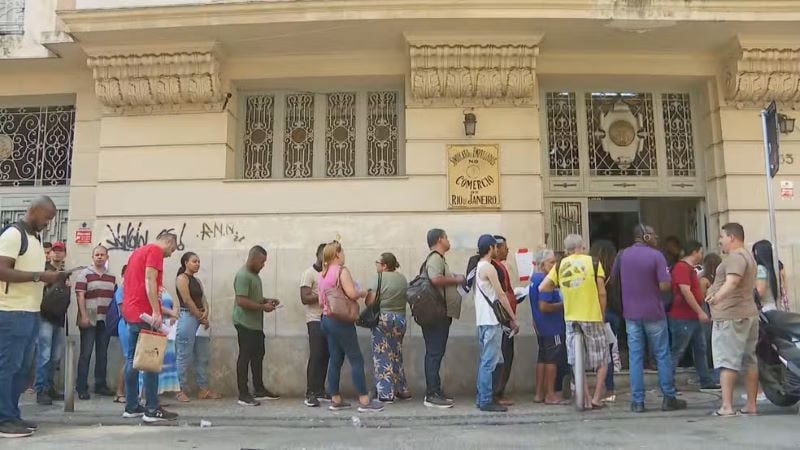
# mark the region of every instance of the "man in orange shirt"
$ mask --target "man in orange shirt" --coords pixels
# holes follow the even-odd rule
[[[514,404],[513,400],[509,399],[505,397],[505,389],[509,380],[512,368],[514,353],[514,337],[507,331],[503,333],[501,347],[503,358],[503,363],[497,366],[493,375],[494,383],[494,391],[495,401],[499,404],[505,406],[510,406]],[[492,263],[497,270],[500,283],[512,309],[516,314],[516,309],[517,303],[508,269],[505,264],[509,251],[505,237],[498,235],[493,236],[497,243],[496,256]]]

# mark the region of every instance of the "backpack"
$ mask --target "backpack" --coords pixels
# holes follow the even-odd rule
[[[421,266],[418,276],[411,281],[407,289],[407,300],[411,308],[411,311],[415,321],[421,326],[426,326],[440,323],[447,318],[446,302],[438,290],[432,283],[428,274],[427,267],[427,263],[430,258],[435,252],[431,252]]]
[[[121,318],[120,310],[116,298],[112,298],[112,300],[106,312],[105,322],[106,332],[108,336],[118,336],[118,325]],[[114,294],[120,288],[116,287]]]
[[[66,279],[49,285],[45,288],[40,309],[42,317],[58,322],[63,321],[70,304],[70,289],[66,282]]]

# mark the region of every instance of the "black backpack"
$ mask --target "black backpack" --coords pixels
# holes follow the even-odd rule
[[[411,308],[412,315],[419,326],[425,326],[437,324],[443,322],[447,317],[446,303],[440,292],[431,282],[427,269],[427,263],[429,259],[435,252],[431,252],[421,266],[418,276],[411,281],[407,290],[407,300]]]
[[[45,287],[40,310],[41,316],[52,321],[60,322],[64,319],[71,301],[70,296],[70,289],[65,279]]]

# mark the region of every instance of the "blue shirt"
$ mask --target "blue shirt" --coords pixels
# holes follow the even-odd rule
[[[536,327],[537,335],[544,337],[550,337],[565,334],[565,324],[563,311],[546,313],[539,310],[539,301],[543,301],[547,303],[561,303],[560,293],[556,290],[549,292],[539,292],[539,286],[545,278],[546,274],[540,272],[532,273],[529,291],[529,296],[532,312],[533,319]]]

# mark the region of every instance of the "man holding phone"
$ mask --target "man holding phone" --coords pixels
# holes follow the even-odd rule
[[[245,406],[260,406],[260,400],[278,400],[280,396],[264,388],[262,370],[265,353],[265,335],[263,331],[263,315],[273,311],[280,306],[279,300],[263,298],[263,286],[259,274],[267,262],[267,252],[262,246],[254,246],[249,252],[246,264],[236,273],[234,281],[235,301],[233,312],[233,321],[238,337],[239,353],[237,361],[237,381],[239,393],[238,404]],[[254,391],[251,395],[248,385],[248,366],[252,375]]]

